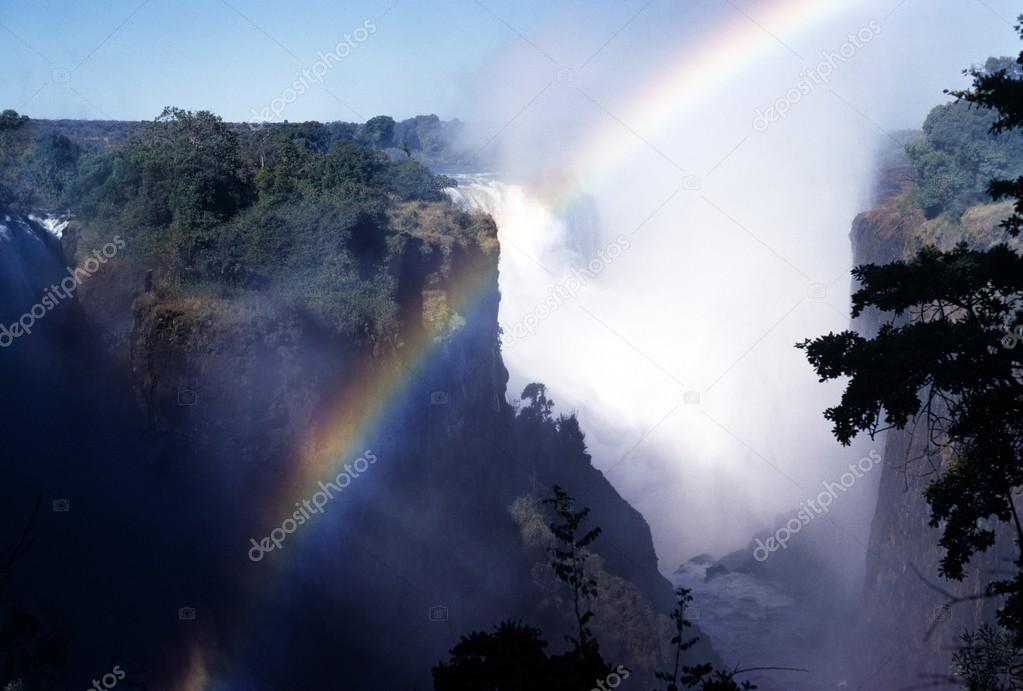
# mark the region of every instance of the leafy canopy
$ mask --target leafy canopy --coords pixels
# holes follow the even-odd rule
[[[961,243],[948,253],[926,246],[912,260],[858,267],[853,273],[860,285],[853,297],[853,317],[871,308],[890,315],[874,339],[849,331],[833,333],[799,344],[822,380],[848,378],[840,403],[825,412],[839,441],[848,445],[856,434],[919,423],[924,431],[937,475],[924,492],[931,509],[931,526],[941,529],[941,575],[959,581],[973,556],[995,544],[998,523],[1006,524],[1019,549],[1023,549],[1023,535],[1018,506],[1023,479],[1023,354],[1007,330],[1023,322],[1023,257],[1005,244],[978,250]],[[956,93],[960,109],[967,104],[991,111],[991,136],[1023,126],[1023,52],[1013,66],[975,71],[972,90]],[[1023,557],[1017,557],[1015,573],[988,586],[988,595],[1002,598],[998,619],[1017,648],[1023,645]],[[1001,225],[1011,235],[1017,235],[1023,221],[1023,178],[993,181],[988,188],[993,197],[1015,198],[1017,211]],[[976,159],[975,151],[994,151],[986,133],[963,130],[955,157]],[[917,166],[918,183],[926,189],[933,171]],[[1012,165],[1023,165],[1023,158],[1012,142],[1000,155],[1020,156]]]

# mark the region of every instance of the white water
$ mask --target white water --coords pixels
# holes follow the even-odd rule
[[[46,215],[40,216],[29,214],[29,219],[39,224],[57,239],[61,239],[70,222],[70,218],[63,216]]]
[[[504,345],[514,391],[528,380],[545,381],[562,412],[577,411],[596,465],[650,524],[665,574],[698,552],[723,553],[746,547],[750,536],[814,495],[873,447],[845,449],[837,445],[821,412],[838,401],[842,383],[820,384],[794,343],[848,326],[850,251],[848,233],[855,214],[869,206],[876,152],[896,130],[919,127],[931,107],[948,99],[941,89],[964,86],[961,69],[994,53],[1012,54],[1020,50],[1008,18],[1016,14],[1008,0],[974,3],[869,0],[848,4],[828,22],[778,37],[777,50],[729,75],[706,74],[713,92],[694,104],[683,88],[655,104],[645,101],[643,86],[697,51],[698,38],[732,22],[761,16],[761,2],[625,4],[611,26],[596,26],[586,3],[570,3],[545,27],[521,28],[530,41],[514,39],[468,83],[461,114],[482,125],[470,148],[485,153],[498,171],[518,173],[518,182],[481,178],[457,191],[462,202],[495,215],[501,236],[501,321],[507,332],[565,286],[576,268],[621,235],[630,239],[629,249],[541,319],[529,335]],[[854,574],[861,569],[879,473],[873,473],[836,501],[829,516],[843,530],[822,548]],[[811,92],[790,96],[806,71],[843,46],[850,34],[871,25],[880,31]],[[759,127],[754,113],[783,98],[793,102],[782,119]],[[652,127],[646,107],[672,115]],[[556,210],[543,200],[568,198],[572,206]],[[554,67],[572,67],[568,80],[558,77]],[[949,50],[932,51],[936,41]]]
[[[9,320],[19,316],[22,311],[33,304],[59,273],[60,266],[53,248],[47,245],[43,234],[44,227],[33,218],[5,215],[0,223],[0,317]]]
[[[845,462],[856,460],[857,452],[836,447],[820,414],[830,394],[816,382],[801,354],[792,347],[795,340],[845,326],[846,270],[840,265],[826,284],[832,295],[808,297],[813,281],[787,275],[789,268],[716,222],[708,229],[680,239],[678,230],[651,221],[638,233],[624,233],[629,247],[610,263],[603,260],[615,238],[601,223],[594,203],[586,199],[556,215],[525,187],[490,176],[468,176],[448,194],[463,207],[495,216],[502,248],[500,278],[504,358],[511,374],[510,393],[514,397],[529,380],[546,382],[561,410],[578,413],[595,463],[649,522],[666,572],[699,551],[721,552],[744,546],[756,531],[818,492],[820,482],[837,479]],[[836,550],[847,551],[863,538],[862,526],[856,526]],[[649,281],[658,275],[676,284],[669,292]],[[665,210],[668,218],[684,224],[684,209]],[[675,238],[657,246],[654,235],[667,229]],[[578,270],[597,267],[580,281]],[[796,309],[779,324],[774,323],[794,305]],[[853,213],[838,221],[846,228]]]

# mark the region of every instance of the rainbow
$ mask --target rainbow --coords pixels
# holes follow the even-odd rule
[[[372,362],[353,378],[354,383],[328,404],[324,413],[309,429],[297,455],[290,478],[285,484],[277,514],[283,519],[293,514],[296,500],[307,498],[319,489],[319,482],[333,480],[345,463],[356,460],[392,409],[392,404],[401,398],[443,345],[445,339],[437,325],[416,325],[399,348],[397,362]],[[492,295],[496,278],[496,262],[483,249],[479,258],[453,275],[444,291],[447,314],[460,316],[468,321],[486,296]]]
[[[776,36],[787,37],[806,29],[848,5],[852,0],[771,0],[757,7],[755,21],[737,10],[731,23],[707,35],[702,41],[685,47],[673,62],[633,94],[625,111],[603,119],[584,135],[562,169],[550,179],[554,184],[537,186],[548,191],[546,200],[554,210],[571,202],[582,190],[644,145],[633,132],[647,136],[695,108],[762,58],[780,49]],[[399,362],[370,364],[347,390],[340,393],[327,407],[323,415],[311,425],[279,494],[272,516],[282,519],[291,516],[298,501],[310,497],[318,488],[318,482],[332,479],[343,465],[359,456],[394,406],[436,354],[443,342],[434,329],[420,328],[403,344]],[[453,277],[447,292],[449,312],[469,317],[493,288],[494,272],[482,264]],[[186,677],[178,686],[183,691],[202,691],[215,684],[202,651],[195,649],[192,654]]]
[[[597,123],[586,131],[559,170],[547,183],[536,186],[540,190],[547,190],[546,201],[553,210],[562,209],[624,161],[630,154],[647,145],[640,139],[661,131],[702,104],[749,68],[778,51],[787,49],[778,42],[803,32],[852,4],[852,0],[768,0],[757,5],[753,15],[723,2],[723,8],[735,16],[729,23],[707,33],[702,40],[685,46],[666,67],[620,102],[628,105],[623,111],[599,115]],[[679,170],[680,182],[690,171]]]
[[[210,680],[202,648],[197,642],[193,642],[190,647],[188,659],[183,676],[177,687],[183,691],[203,691],[209,687]]]

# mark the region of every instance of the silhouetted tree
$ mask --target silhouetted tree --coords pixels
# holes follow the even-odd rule
[[[834,333],[799,344],[822,380],[849,378],[840,404],[825,411],[837,439],[847,446],[860,430],[873,435],[887,428],[902,428],[919,419],[926,426],[928,445],[949,450],[954,461],[943,465],[925,493],[931,508],[931,526],[941,529],[941,575],[960,581],[972,556],[993,546],[997,535],[991,517],[1014,531],[1018,550],[1023,548],[1023,528],[1015,501],[1023,481],[1023,357],[1006,331],[1023,320],[1023,257],[1002,243],[987,250],[975,250],[962,243],[948,253],[926,246],[915,258],[882,266],[863,265],[852,271],[860,286],[853,296],[853,317],[872,307],[893,315],[872,339],[853,332]],[[1023,83],[1018,69],[993,72],[975,71],[973,89],[954,93],[960,100],[997,112],[991,134],[1023,127]],[[988,585],[987,595],[1005,597],[997,618],[1018,650],[1023,644],[1023,557],[1017,556],[1015,575]],[[994,198],[1015,198],[1017,212],[1002,225],[1014,237],[1023,225],[1023,179],[993,181],[989,189]],[[1023,66],[1023,52],[1016,63]]]
[[[525,419],[530,421],[548,423],[552,421],[554,401],[547,397],[545,384],[533,382],[527,385],[521,395],[521,400],[530,402],[521,410],[520,414]]]
[[[1009,637],[989,626],[985,625],[975,632],[964,633],[961,638],[962,646],[954,657],[955,672],[966,683],[965,690],[970,691],[1020,691],[1023,687],[1023,653],[1013,645]]]
[[[574,511],[574,500],[560,486],[554,485],[552,498],[547,499],[542,503],[553,505],[557,517],[561,521],[549,523],[549,528],[560,543],[550,549],[552,567],[556,576],[571,588],[574,614],[577,626],[577,637],[568,639],[580,650],[597,645],[587,624],[595,615],[588,607],[588,602],[597,596],[596,581],[586,572],[586,562],[590,553],[585,549],[603,532],[598,526],[578,537],[577,533],[590,511],[588,507],[578,511]]]
[[[744,680],[740,685],[733,678],[743,670],[731,672],[715,669],[709,662],[692,666],[682,665],[682,655],[698,641],[699,637],[686,638],[685,630],[693,625],[685,616],[687,607],[693,600],[691,589],[680,587],[675,591],[676,604],[671,616],[675,626],[675,634],[671,640],[675,650],[674,666],[672,672],[655,672],[656,679],[668,682],[665,691],[679,691],[683,685],[687,688],[698,688],[702,691],[750,691],[758,687]]]
[[[686,606],[693,601],[691,589],[680,587],[675,591],[676,605],[671,617],[675,625],[675,636],[670,640],[675,649],[674,667],[671,673],[663,672],[654,673],[658,680],[669,682],[666,691],[678,691],[679,674],[682,670],[681,665],[682,654],[689,649],[698,641],[699,637],[685,639],[685,629],[692,625],[685,617]]]
[[[576,533],[590,509],[575,512],[572,498],[559,487],[554,487],[554,497],[544,502],[554,505],[556,514],[562,520],[549,525],[560,545],[551,549],[551,564],[557,577],[572,588],[577,637],[565,636],[573,648],[560,655],[549,657],[543,652],[547,645],[538,629],[509,622],[501,623],[492,634],[474,632],[464,637],[451,651],[451,659],[447,664],[441,663],[432,670],[435,691],[516,691],[527,689],[543,689],[547,691],[578,691],[591,688],[609,674],[610,668],[600,655],[598,643],[587,626],[593,615],[585,603],[596,595],[596,581],[587,575],[584,563],[587,555],[584,548],[600,535],[600,528],[595,528],[576,538]]]
[[[497,625],[493,634],[474,632],[461,638],[460,642],[452,649],[450,663],[437,665],[433,670],[434,690],[439,691],[464,691],[490,689],[505,691],[528,691],[537,687],[538,680],[549,680],[551,676],[550,661],[545,652],[548,643],[543,640],[540,630],[514,622],[508,621]]]

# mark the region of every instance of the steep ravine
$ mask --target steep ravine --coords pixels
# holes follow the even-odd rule
[[[66,681],[77,681],[116,658],[153,689],[175,688],[199,677],[240,688],[310,688],[334,678],[337,688],[429,688],[429,671],[463,635],[513,618],[538,625],[557,651],[570,624],[546,563],[546,537],[538,503],[555,483],[566,487],[605,532],[593,547],[599,556],[601,593],[594,628],[608,662],[632,667],[640,684],[668,662],[670,585],[659,573],[648,526],[591,464],[577,426],[554,420],[529,429],[510,405],[499,344],[496,228],[488,218],[470,220],[447,203],[423,204],[383,229],[388,249],[375,268],[393,278],[399,309],[398,341],[390,352],[325,327],[301,302],[217,292],[170,294],[152,277],[161,270],[128,256],[106,263],[77,293],[68,346],[81,356],[78,376],[31,393],[34,409],[54,409],[73,399],[82,419],[45,444],[47,456],[17,470],[3,489],[12,521],[46,475],[61,478],[45,494],[72,497],[74,523],[69,531],[49,518],[36,526],[37,553],[25,572],[49,571],[42,583],[15,579],[6,595],[35,610],[45,629],[59,630],[71,651]],[[352,408],[382,403],[376,424],[352,453],[371,448],[379,462],[278,554],[257,564],[245,558],[250,542],[281,523],[280,491],[336,419],[324,414],[339,403]],[[73,224],[60,259],[72,266],[85,259],[94,234]],[[10,447],[30,456],[45,426],[38,420],[20,430]],[[416,226],[416,215],[456,219],[449,233]],[[27,345],[3,354],[12,370],[34,351]],[[360,386],[380,379],[402,383],[387,394]],[[457,294],[469,279],[479,287],[468,304]],[[705,641],[693,653],[695,659],[715,659]],[[81,587],[94,588],[93,602],[80,602]],[[51,458],[77,459],[73,473]],[[179,619],[181,608],[195,609],[196,620]],[[426,333],[428,349],[411,348]]]
[[[960,603],[949,609],[937,587],[957,596],[981,592],[1004,555],[993,549],[974,558],[966,580],[956,583],[938,577],[940,531],[929,526],[930,512],[923,492],[944,460],[923,458],[923,430],[889,430],[883,438],[884,454],[877,504],[870,535],[859,640],[864,654],[856,672],[860,688],[882,689],[927,688],[957,688],[955,684],[945,683],[952,671],[952,656],[961,634],[993,619],[994,605],[989,599]],[[946,251],[963,238],[976,247],[985,247],[1003,239],[997,223],[1009,212],[1006,204],[981,204],[970,207],[955,221],[946,215],[928,220],[913,200],[914,175],[904,161],[881,171],[875,208],[856,217],[850,237],[855,266],[869,263],[882,264],[913,256],[925,244],[933,244]],[[854,325],[861,333],[873,336],[884,317],[875,311],[864,314]]]

